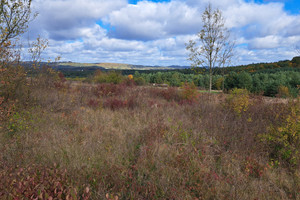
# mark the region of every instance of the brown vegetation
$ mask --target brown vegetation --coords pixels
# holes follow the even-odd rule
[[[232,93],[229,99],[222,94],[198,94],[194,86],[186,84],[181,90],[174,88],[162,88],[138,87],[133,84],[105,84],[68,83],[51,71],[45,69],[46,76],[36,77],[30,90],[30,100],[26,107],[15,108],[2,122],[0,152],[0,199],[178,199],[299,199],[300,174],[299,167],[299,150],[299,100],[289,103],[265,103],[261,97],[250,97],[244,92]],[[287,132],[289,139],[281,141],[277,131]],[[277,145],[281,147],[280,151],[276,152]],[[288,158],[290,149],[293,155]]]

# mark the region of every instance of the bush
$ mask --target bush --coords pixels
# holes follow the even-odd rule
[[[3,65],[0,65],[0,97],[4,97],[4,102],[6,102],[10,100],[15,100],[22,101],[23,104],[27,100],[29,87],[26,78],[26,74],[24,68],[20,66],[14,66],[13,64],[9,64],[5,65],[1,64]]]
[[[160,94],[161,98],[162,97],[168,101],[178,101],[180,98],[179,93],[177,89],[173,87],[169,87],[166,89],[161,89]]]
[[[277,96],[283,98],[291,97],[290,96],[289,88],[285,86],[281,86],[283,85],[279,86],[278,91],[278,92]]]
[[[236,88],[232,90],[226,100],[226,106],[231,109],[238,115],[240,116],[241,114],[242,113],[247,111],[249,107],[250,103],[249,98],[249,92],[245,89],[238,89]]]
[[[260,135],[261,140],[266,146],[268,150],[271,164],[276,165],[284,164],[293,168],[299,166],[299,162],[300,156],[299,152],[300,146],[300,98],[298,98],[296,103],[291,103],[290,112],[287,116],[284,122],[278,127],[270,126],[268,132]]]
[[[93,80],[94,82],[99,83],[110,83],[117,84],[121,83],[124,79],[125,78],[121,75],[122,74],[118,72],[112,71],[105,73],[104,73],[99,70],[97,70],[94,75]]]
[[[120,84],[116,85],[117,84],[107,83],[102,83],[104,84],[100,84],[93,88],[93,94],[98,97],[105,96],[115,96],[123,94],[125,91],[125,86]]]
[[[192,83],[187,83],[187,82],[182,86],[181,95],[181,96],[183,100],[186,100],[190,102],[194,102],[196,101],[198,97],[198,93],[197,88],[192,81]]]
[[[109,108],[112,110],[116,110],[127,107],[127,101],[125,101],[115,98],[110,98],[106,100],[103,105],[104,107]]]
[[[71,179],[68,175],[66,170],[62,170],[57,168],[56,166],[52,167],[46,167],[38,166],[32,165],[34,166],[23,168],[6,167],[4,170],[0,168],[0,198],[3,199],[74,199],[84,199],[86,200],[90,198],[90,188],[87,186],[83,186],[79,188],[75,187]]]
[[[135,78],[134,76],[134,79],[133,79],[136,84],[136,85],[141,86],[141,85],[145,85],[146,83],[145,79],[143,77],[139,77]]]

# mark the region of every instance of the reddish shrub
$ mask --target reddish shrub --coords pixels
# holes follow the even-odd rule
[[[87,104],[88,106],[94,108],[99,107],[100,103],[98,100],[90,99]]]
[[[86,200],[90,198],[90,188],[86,186],[79,186],[81,187],[74,186],[72,179],[69,176],[67,170],[58,169],[56,166],[52,167],[47,167],[37,166],[33,165],[33,166],[24,168],[20,168],[8,167],[0,170],[0,198],[3,199],[84,199]]]
[[[253,178],[258,178],[262,176],[264,172],[266,167],[262,166],[256,159],[249,157],[248,156],[243,164],[243,168],[242,168],[244,172],[248,176],[255,177]]]
[[[123,101],[115,98],[111,98],[107,99],[104,103],[104,107],[109,108],[113,110],[116,110],[121,108],[125,108],[126,107],[128,102],[127,101]]]
[[[136,96],[133,96],[133,95],[129,97],[127,101],[127,106],[129,109],[133,109],[137,107],[138,106],[138,102]]]
[[[180,97],[179,93],[177,89],[173,87],[170,87],[166,89],[152,89],[150,90],[151,96],[156,97],[161,97],[167,100],[168,101],[180,101]]]
[[[193,84],[195,83],[185,83],[182,88],[181,93],[181,98],[186,101],[191,103],[192,102],[196,102],[198,98],[199,94],[198,96],[197,87]]]
[[[93,88],[93,94],[98,97],[103,96],[111,96],[120,95],[124,93],[125,89],[125,85],[119,84],[118,85],[110,83],[103,83],[105,84],[100,84]]]
[[[136,84],[134,80],[129,78],[128,78],[124,80],[123,83],[125,85],[131,87],[136,86]]]

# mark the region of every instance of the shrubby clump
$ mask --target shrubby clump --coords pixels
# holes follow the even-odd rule
[[[122,82],[125,78],[120,72],[112,71],[106,72],[102,72],[99,70],[97,70],[94,75],[92,79],[92,82],[99,83],[109,83],[118,84]]]
[[[261,140],[266,146],[268,150],[270,159],[272,165],[276,165],[277,166],[282,164],[287,165],[292,168],[299,167],[300,149],[300,97],[295,102],[291,102],[289,108],[289,114],[285,118],[284,122],[279,126],[270,126],[266,133],[260,135]]]
[[[249,92],[245,89],[238,89],[236,88],[232,90],[226,100],[226,107],[233,110],[239,117],[242,113],[246,112],[251,104],[249,98]]]

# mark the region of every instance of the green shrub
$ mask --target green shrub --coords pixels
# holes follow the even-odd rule
[[[275,97],[278,92],[279,84],[276,82],[272,82],[267,85],[265,90],[264,93],[265,96]]]
[[[269,156],[270,160],[273,165],[285,164],[294,167],[299,166],[299,160],[300,156],[299,152],[300,146],[300,98],[298,98],[296,103],[291,103],[290,112],[287,116],[284,122],[278,127],[270,126],[268,132],[260,135],[261,141],[265,144],[269,151]]]
[[[10,117],[7,128],[8,132],[11,134],[19,132],[22,132],[27,130],[30,129],[31,125],[32,121],[33,123],[32,114],[28,111],[23,111],[19,112],[14,112],[12,116]]]
[[[121,74],[121,73],[115,71],[111,71],[106,73],[104,73],[99,70],[98,69],[95,73],[95,74],[93,78],[93,82],[100,83],[112,83],[117,84],[121,83],[124,79],[124,78]]]
[[[134,77],[133,79],[136,84],[136,85],[141,86],[141,85],[145,85],[146,83],[145,79],[142,77]]]

